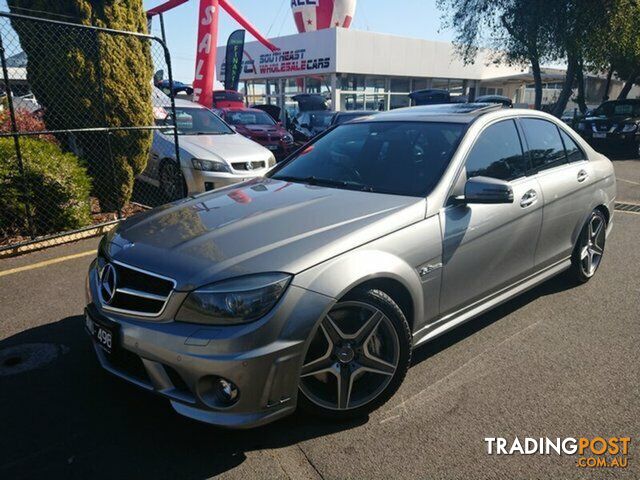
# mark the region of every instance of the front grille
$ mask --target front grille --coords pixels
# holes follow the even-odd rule
[[[245,171],[264,168],[265,166],[265,162],[259,161],[256,161],[252,162],[241,162],[233,163],[232,165],[234,170]],[[249,163],[251,164],[251,168],[247,168]]]
[[[109,301],[109,290],[104,288],[103,273],[108,262],[103,261],[98,264],[102,265],[99,273],[100,279],[99,290],[103,308],[112,311],[150,317],[157,316],[161,314],[175,286],[175,282],[167,278],[118,263],[111,261],[116,273],[114,282],[115,292]]]

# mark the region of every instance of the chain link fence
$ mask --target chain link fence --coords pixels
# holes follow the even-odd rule
[[[149,35],[76,24],[57,20],[0,12],[0,59],[2,67],[0,85],[0,256],[20,249],[34,243],[52,245],[64,240],[81,238],[142,210],[164,203],[168,200],[154,185],[142,181],[155,137],[160,131],[175,143],[175,157],[179,165],[179,151],[176,127],[172,125],[156,125],[156,120],[168,116],[175,118],[175,102],[153,86],[153,81],[168,77],[169,85],[173,85],[169,52],[162,40]]]

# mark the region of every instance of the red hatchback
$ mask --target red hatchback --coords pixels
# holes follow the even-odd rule
[[[273,152],[277,160],[282,159],[294,150],[294,140],[292,135],[283,128],[280,124],[276,123],[270,115],[261,110],[248,108],[228,108],[218,110],[219,115],[229,124],[233,126],[237,132],[255,141]]]

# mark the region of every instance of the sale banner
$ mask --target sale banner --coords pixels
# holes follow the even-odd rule
[[[200,0],[199,9],[198,42],[197,47],[195,75],[193,85],[193,100],[211,109],[213,100],[213,90],[215,75],[216,56],[219,10],[219,0]]]

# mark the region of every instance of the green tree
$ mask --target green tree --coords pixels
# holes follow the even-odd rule
[[[438,5],[444,12],[442,18],[444,25],[456,31],[455,44],[465,63],[473,63],[479,48],[486,47],[495,49],[495,61],[510,64],[529,64],[534,78],[535,88],[535,108],[541,108],[542,90],[541,61],[551,60],[549,21],[546,17],[554,0],[439,0]]]
[[[153,68],[148,41],[132,36],[99,33],[90,30],[12,19],[12,25],[28,58],[27,73],[29,82],[38,101],[45,109],[45,123],[50,130],[96,127],[131,127],[152,125],[151,84]],[[60,138],[61,143],[67,145],[70,139],[85,159],[92,177],[94,193],[100,201],[103,210],[115,210],[131,199],[134,177],[146,168],[151,141],[151,132],[119,130],[109,135],[103,133],[75,134],[70,138]],[[146,19],[141,0],[8,0],[9,8],[16,13],[24,13],[24,8],[47,13],[54,19],[64,18],[75,23],[138,32],[146,32]]]
[[[593,32],[589,39],[585,54],[585,59],[591,65],[591,69],[598,72],[607,71],[608,82],[605,91],[605,97],[609,96],[610,78],[614,75],[626,82],[619,96],[620,99],[626,98],[629,92],[640,76],[640,38],[637,34],[640,30],[640,7],[637,0],[611,0],[606,21],[606,26]]]

